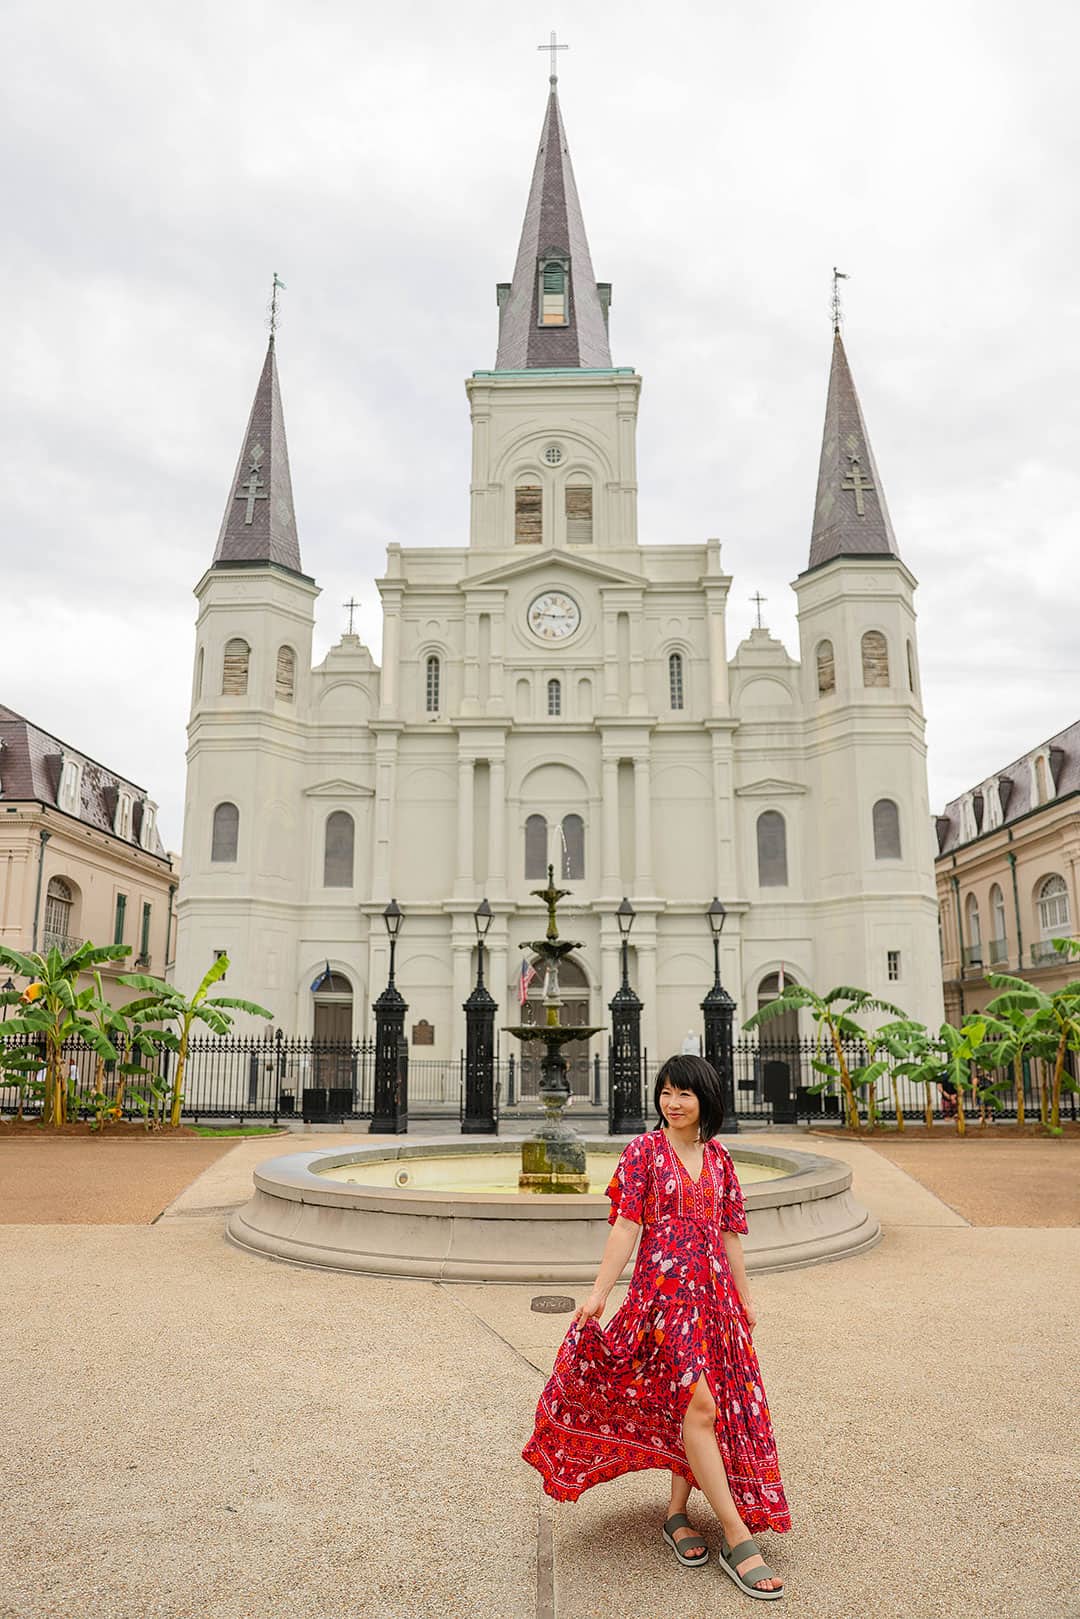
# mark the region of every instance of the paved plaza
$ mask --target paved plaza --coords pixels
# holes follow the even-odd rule
[[[0,1619],[694,1619],[759,1611],[716,1567],[717,1527],[698,1491],[689,1512],[715,1551],[705,1570],[682,1570],[660,1538],[667,1474],[632,1474],[556,1507],[519,1455],[567,1319],[531,1311],[532,1296],[557,1288],[392,1281],[297,1268],[244,1254],[223,1239],[226,1211],[247,1199],[253,1165],[278,1153],[371,1138],[323,1132],[239,1141],[158,1143],[159,1207],[145,1166],[129,1206],[93,1194],[86,1153],[106,1148],[95,1174],[141,1156],[138,1143],[0,1141],[0,1237],[5,1285],[4,1507],[0,1540]],[[1068,1619],[1080,1615],[1080,1561],[1075,1536],[1080,1447],[1076,1376],[1080,1282],[1080,1141],[988,1142],[867,1144],[778,1129],[752,1137],[837,1157],[852,1165],[855,1195],[881,1219],[884,1240],[858,1258],[752,1279],[760,1317],[754,1340],[766,1383],[794,1530],[761,1538],[765,1555],[787,1584],[779,1611],[794,1619]],[[72,1189],[67,1214],[55,1197],[11,1207],[30,1158],[60,1155]]]

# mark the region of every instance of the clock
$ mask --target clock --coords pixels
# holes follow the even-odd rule
[[[573,635],[580,625],[581,618],[579,606],[568,594],[557,590],[549,590],[536,597],[529,606],[527,614],[528,625],[535,635],[545,642],[562,641]]]

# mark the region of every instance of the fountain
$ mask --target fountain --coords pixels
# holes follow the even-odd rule
[[[538,1025],[503,1026],[507,1032],[523,1042],[542,1041],[545,1047],[538,1094],[547,1115],[535,1132],[522,1143],[518,1185],[521,1192],[580,1194],[589,1191],[585,1144],[565,1119],[565,1108],[571,1094],[562,1045],[602,1031],[598,1026],[568,1028],[559,1023],[560,998],[558,976],[559,961],[581,944],[559,939],[556,912],[558,902],[572,891],[555,889],[553,865],[549,865],[547,889],[530,891],[547,906],[548,923],[544,939],[521,944],[545,962],[542,1002],[544,1021]]]

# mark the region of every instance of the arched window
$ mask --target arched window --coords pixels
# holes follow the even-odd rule
[[[764,1056],[767,1048],[775,1048],[797,1040],[799,1036],[798,1011],[793,1009],[761,1026],[758,1036],[759,1049]],[[774,972],[763,978],[759,983],[757,997],[757,1010],[761,1009],[781,994],[779,974]],[[798,982],[793,974],[785,968],[785,987]]]
[[[202,696],[204,675],[205,649],[200,647],[198,652],[196,664],[194,697],[197,701]]]
[[[525,879],[546,878],[547,858],[547,823],[545,817],[539,814],[533,814],[527,817],[525,824]]]
[[[990,889],[990,906],[992,922],[992,935],[989,948],[991,964],[1002,964],[1007,958],[1007,924],[1004,898],[1001,886],[996,883]]]
[[[1053,874],[1042,882],[1038,891],[1038,907],[1040,927],[1044,939],[1063,936],[1070,929],[1070,913],[1067,888],[1064,879],[1058,874]]]
[[[769,809],[758,816],[756,828],[758,863],[758,878],[760,886],[786,886],[788,882],[786,839],[786,825],[783,814]]]
[[[547,681],[547,712],[549,717],[557,717],[561,715],[562,709],[562,691],[560,679],[552,678]]]
[[[316,1045],[330,1045],[331,1051],[316,1051],[314,1055],[318,1084],[348,1084],[351,1070],[351,1054],[339,1049],[347,1042],[351,1042],[353,1031],[353,992],[351,983],[345,975],[334,971],[321,973],[313,985],[313,1035]]]
[[[914,694],[916,690],[914,654],[912,642],[909,638],[906,642],[906,650],[907,670],[909,690]]]
[[[569,543],[591,543],[593,538],[593,491],[591,485],[568,484],[565,490],[565,510],[567,537]]]
[[[863,680],[864,687],[888,687],[890,683],[888,649],[884,634],[877,630],[870,630],[863,635],[861,644]]]
[[[580,815],[568,813],[561,822],[562,870],[561,874],[564,879],[583,880],[585,873],[584,821]]]
[[[53,877],[49,882],[46,895],[43,946],[45,951],[55,947],[66,955],[76,942],[71,938],[71,922],[74,895],[71,887],[63,878]]]
[[[440,709],[440,692],[441,676],[440,659],[432,653],[426,660],[425,704],[427,713],[438,713]]]
[[[287,702],[293,702],[295,693],[295,654],[290,646],[281,646],[278,651],[276,666],[275,695],[277,699]]]
[[[898,806],[892,799],[881,799],[874,804],[872,814],[875,859],[902,859]]]
[[[224,654],[222,695],[246,695],[248,688],[250,648],[247,642],[240,638],[233,638],[226,644]]]
[[[817,682],[819,696],[829,695],[835,692],[836,687],[835,670],[835,660],[833,644],[830,640],[826,639],[819,643],[816,652]]]
[[[353,883],[354,853],[354,841],[355,831],[353,817],[345,811],[334,811],[327,818],[325,829],[324,862],[324,875],[323,882],[325,887],[351,887]]]
[[[237,806],[230,802],[224,802],[217,805],[213,813],[211,860],[215,862],[233,862],[237,860],[239,813]]]
[[[682,653],[674,650],[669,656],[668,662],[669,670],[669,690],[670,706],[672,710],[681,710],[684,706],[684,678]]]
[[[966,938],[964,956],[964,965],[982,965],[983,955],[981,937],[981,925],[978,904],[974,893],[969,893],[965,901],[964,914]]]
[[[565,325],[567,321],[567,300],[566,296],[567,270],[565,262],[557,260],[541,262],[541,303],[539,325]]]

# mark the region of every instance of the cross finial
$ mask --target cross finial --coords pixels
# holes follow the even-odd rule
[[[554,87],[557,83],[557,52],[566,50],[570,47],[564,43],[557,42],[556,32],[552,29],[548,44],[539,45],[537,49],[541,51],[548,51],[550,55],[550,84]]]
[[[759,629],[763,628],[761,611],[762,605],[768,598],[765,597],[758,591],[749,599],[755,603],[757,618],[756,627]]]
[[[834,265],[832,274],[833,284],[831,306],[834,334],[839,334],[842,314],[838,280],[849,278],[847,274],[839,271]]]
[[[354,616],[360,605],[352,596],[351,599],[342,605],[349,611],[348,633],[351,637],[354,633]]]
[[[278,311],[278,290],[286,290],[286,284],[279,277],[275,270],[272,279],[272,290],[269,311],[269,322],[271,341],[274,339],[279,320]]]

